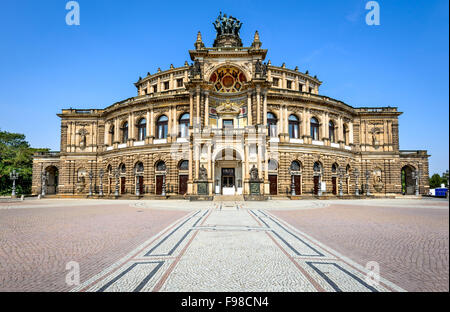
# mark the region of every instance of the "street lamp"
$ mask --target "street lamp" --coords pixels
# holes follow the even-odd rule
[[[90,171],[89,172],[89,177],[90,181],[89,190],[89,196],[92,196],[93,195],[92,186],[93,174],[92,170]]]
[[[342,179],[343,181],[344,170],[341,168],[339,168],[339,180],[340,178],[339,185],[339,196],[342,197],[343,195],[343,184]]]
[[[136,187],[135,192],[136,196],[140,196],[140,180],[138,175],[138,171],[136,167],[135,166],[134,170],[136,185]]]
[[[115,197],[118,197],[119,195],[119,170],[117,169],[116,168],[114,173],[115,179]]]
[[[160,195],[165,196],[166,196],[166,179],[167,169],[165,169],[164,172],[163,179],[162,190],[162,194]]]
[[[296,194],[295,189],[295,185],[294,176],[293,172],[291,168],[289,168],[289,172],[291,176],[291,196],[295,196]]]
[[[366,181],[366,196],[370,196],[371,195],[370,192],[369,181],[370,175],[370,171],[368,170],[367,169],[365,173]]]
[[[354,171],[355,179],[355,195],[357,196],[361,195],[359,193],[359,171],[356,167]]]
[[[48,179],[48,172],[43,171],[41,174],[41,185],[42,189],[41,191],[41,195],[44,196],[46,195],[46,183]]]
[[[104,195],[103,192],[103,184],[102,180],[104,175],[104,170],[101,168],[99,171],[100,187],[99,192],[99,196],[103,196]]]
[[[10,173],[10,178],[13,182],[12,191],[11,197],[14,198],[16,197],[16,189],[15,182],[18,178],[19,174],[17,173],[15,169],[13,169]]]
[[[417,172],[418,173],[414,172],[415,174],[415,195],[418,196],[419,196],[419,183],[420,173],[420,169],[418,169]]]

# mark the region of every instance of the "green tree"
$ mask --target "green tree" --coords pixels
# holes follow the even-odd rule
[[[31,148],[29,144],[25,139],[25,135],[16,133],[12,133],[5,131],[0,131],[0,195],[7,195],[11,194],[12,182],[9,176],[10,172],[14,169],[19,173],[19,177],[16,181],[16,192],[18,195],[31,193],[32,177],[32,163],[33,165],[32,157],[34,153],[49,151],[49,149],[39,149]]]
[[[444,183],[446,187],[448,187],[449,171],[450,170],[445,170],[447,171],[443,173],[441,179],[441,183]]]
[[[430,188],[439,188],[441,186],[442,180],[440,175],[436,173],[435,175],[434,173],[430,179]]]

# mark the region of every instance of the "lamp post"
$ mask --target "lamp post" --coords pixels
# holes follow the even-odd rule
[[[295,190],[295,186],[294,175],[291,169],[289,169],[289,172],[291,176],[291,196],[295,196],[296,194]]]
[[[355,179],[355,195],[357,196],[361,195],[359,193],[359,171],[356,167],[354,171]]]
[[[367,169],[365,173],[366,181],[366,196],[370,196],[371,195],[370,192],[369,181],[370,175],[370,171],[368,170]]]
[[[114,172],[115,180],[115,197],[118,197],[119,195],[119,170],[117,169],[115,169],[115,174]]]
[[[420,175],[420,171],[418,168],[417,173],[415,171],[415,195],[418,196],[419,196],[419,181]]]
[[[42,187],[41,191],[41,195],[44,196],[46,195],[46,184],[48,177],[48,173],[44,171],[41,174],[41,187]]]
[[[90,171],[89,172],[89,178],[90,182],[89,187],[89,196],[92,196],[93,195],[92,186],[93,174],[92,170]]]
[[[164,173],[163,177],[162,190],[162,194],[160,195],[165,196],[166,196],[166,176],[167,170],[165,170]]]
[[[13,182],[11,197],[14,198],[16,197],[16,189],[15,182],[18,178],[19,175],[18,174],[14,168],[10,173],[10,178]]]
[[[100,186],[99,191],[99,196],[103,196],[104,195],[103,192],[103,184],[102,180],[104,175],[104,171],[105,170],[101,169],[99,171]]]
[[[339,196],[342,197],[343,195],[343,182],[342,184],[343,176],[344,172],[342,168],[339,168],[339,180],[340,178],[339,185]]]
[[[140,196],[140,180],[138,175],[138,171],[135,167],[134,172],[135,176],[136,184],[135,192],[136,196]]]

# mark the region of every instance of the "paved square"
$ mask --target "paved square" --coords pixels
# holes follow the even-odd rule
[[[167,201],[49,200],[15,202],[0,202],[0,291],[243,291],[448,291],[449,201],[431,200],[369,200],[234,202],[209,202]],[[70,260],[80,263],[80,286],[66,285],[66,265]],[[379,284],[368,278],[371,273],[365,266],[370,261],[378,263],[380,275]]]

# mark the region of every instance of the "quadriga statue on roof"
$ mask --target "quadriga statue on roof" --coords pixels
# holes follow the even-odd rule
[[[222,17],[222,13],[221,11],[218,17],[213,24],[217,33],[218,36],[223,35],[232,35],[239,36],[239,32],[241,27],[242,27],[242,22],[241,22],[237,19],[231,16],[229,18],[225,13]]]

